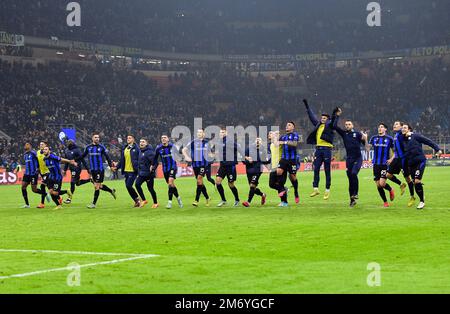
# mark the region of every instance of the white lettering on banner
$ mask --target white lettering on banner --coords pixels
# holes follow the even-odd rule
[[[411,56],[416,57],[426,56],[439,55],[443,55],[450,54],[450,45],[442,45],[444,46],[424,47],[423,47],[411,49]]]
[[[17,178],[18,179],[16,174],[12,172],[1,172],[0,170],[0,185],[2,185],[13,184],[17,182]]]
[[[25,40],[24,35],[11,34],[6,32],[1,31],[0,34],[0,45],[9,46],[24,46],[25,42]]]

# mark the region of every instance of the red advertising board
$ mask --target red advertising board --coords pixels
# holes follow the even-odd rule
[[[194,176],[193,172],[192,167],[184,163],[178,163],[178,176],[184,177],[187,176]],[[346,162],[332,162],[332,170],[346,170]],[[302,172],[313,171],[313,167],[312,163],[301,163],[300,170],[298,171]],[[237,173],[238,175],[246,173],[245,164],[239,163],[236,167]],[[362,169],[369,169],[373,168],[371,161],[363,161]],[[212,175],[215,175],[220,164],[216,163],[212,165]],[[157,178],[163,178],[163,173],[161,167],[159,167],[157,173]],[[268,172],[270,171],[265,168],[265,171]],[[324,170],[322,165],[321,170],[322,171]]]
[[[4,169],[0,169],[0,185],[7,185],[22,184],[23,173],[25,173],[23,171],[15,173],[16,172],[8,172]],[[87,171],[83,169],[81,176],[82,179],[86,179],[90,177]],[[67,172],[67,175],[63,178],[63,182],[68,183],[71,179],[70,172]]]
[[[7,185],[22,184],[23,172],[13,173],[15,172],[8,172],[4,169],[0,169],[0,185]],[[178,177],[192,177],[194,174],[191,166],[184,163],[178,163]],[[346,162],[332,162],[332,170],[346,170]],[[300,168],[300,172],[305,172],[313,170],[312,163],[302,163]],[[237,174],[240,175],[245,174],[246,172],[244,164],[240,163],[236,166]],[[362,167],[363,169],[367,169],[372,168],[372,163],[368,161],[364,161]],[[216,163],[212,165],[212,175],[216,175],[219,165],[220,164]],[[157,178],[163,178],[162,167],[158,167],[157,172]],[[86,179],[90,177],[86,170],[83,170],[81,175],[82,179]],[[70,182],[70,172],[67,172],[67,175],[63,178],[63,182],[66,183]],[[323,165],[321,169],[323,172]],[[265,171],[269,172],[267,169]]]

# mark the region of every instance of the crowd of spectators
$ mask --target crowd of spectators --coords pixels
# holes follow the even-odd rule
[[[223,54],[287,54],[318,52],[339,52],[377,50],[386,50],[445,44],[450,42],[449,23],[450,2],[446,0],[411,0],[405,5],[402,1],[386,0],[381,2],[381,27],[369,27],[365,21],[369,13],[366,9],[368,2],[357,0],[342,1],[338,0],[313,1],[309,0],[248,1],[208,0],[187,1],[175,0],[135,0],[131,1],[115,0],[78,0],[81,6],[81,27],[69,27],[66,22],[68,1],[52,0],[1,0],[0,5],[0,30],[38,37],[56,37],[62,39],[85,41],[163,51]]]
[[[378,121],[390,120],[394,117],[408,121],[414,121],[416,126],[423,132],[436,134],[428,129],[439,125],[447,132],[449,127],[448,120],[448,105],[450,101],[450,66],[439,57],[429,62],[393,61],[371,61],[363,62],[357,67],[346,67],[338,69],[322,69],[312,68],[302,73],[313,99],[318,103],[342,106],[348,117],[358,122],[361,127],[368,128]],[[436,123],[432,124],[419,123],[418,117],[422,114],[424,116],[429,116],[432,111],[435,116],[443,108],[442,116],[436,116]],[[433,111],[423,109],[433,107]]]
[[[15,160],[21,156],[24,141],[30,141],[36,149],[40,140],[49,140],[54,148],[58,147],[58,132],[63,125],[76,126],[80,140],[89,141],[90,133],[99,131],[103,141],[116,153],[128,134],[134,134],[136,138],[146,137],[155,145],[160,135],[166,133],[170,134],[172,128],[178,125],[185,125],[192,128],[195,116],[203,118],[203,126],[214,125],[252,125],[283,126],[287,120],[295,121],[301,134],[306,134],[311,126],[301,101],[304,97],[308,98],[316,113],[329,112],[338,105],[344,109],[343,118],[353,119],[358,128],[375,133],[377,124],[383,122],[390,124],[396,119],[410,121],[417,131],[429,136],[449,136],[450,78],[448,66],[441,57],[428,62],[392,61],[367,61],[351,66],[322,69],[315,66],[308,67],[289,77],[270,77],[237,71],[233,68],[218,64],[199,70],[194,70],[167,79],[168,88],[163,89],[152,79],[140,72],[114,68],[111,64],[91,63],[51,62],[34,66],[27,63],[16,63],[0,62],[0,129],[13,138],[10,142],[0,141],[1,162]],[[296,88],[299,93],[287,93],[286,88]]]

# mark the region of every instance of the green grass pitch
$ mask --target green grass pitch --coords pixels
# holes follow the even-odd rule
[[[167,190],[163,179],[156,182],[161,208],[133,208],[122,181],[106,183],[118,190],[118,200],[114,201],[109,194],[101,193],[97,209],[91,211],[85,207],[92,199],[92,185],[86,185],[76,191],[73,203],[58,212],[52,211],[53,204],[42,210],[35,208],[39,197],[29,192],[32,209],[18,209],[23,203],[19,186],[0,186],[0,278],[0,293],[442,293],[450,291],[450,168],[428,168],[424,177],[427,208],[422,211],[407,207],[408,193],[401,197],[397,187],[397,198],[390,208],[384,209],[372,179],[371,170],[363,170],[360,174],[361,189],[359,205],[355,208],[348,208],[347,179],[344,171],[334,171],[331,200],[325,201],[320,197],[310,199],[312,173],[299,173],[301,201],[297,206],[290,195],[290,208],[277,208],[277,195],[267,187],[268,176],[264,174],[259,185],[268,195],[268,204],[262,207],[257,196],[250,208],[238,207],[217,208],[218,194],[208,182],[207,186],[213,198],[213,206],[205,208],[203,198],[198,209],[191,205],[196,184],[193,178],[178,179],[177,184],[185,204],[184,209],[179,209],[175,202],[172,210],[165,209]],[[92,266],[81,268],[80,286],[67,286],[68,270],[44,272],[49,269],[62,268],[73,262]],[[367,284],[367,265],[371,262],[379,263],[381,270],[381,286],[371,288]],[[157,254],[159,257],[143,258],[114,263],[108,261],[128,258],[136,255],[88,255],[81,252],[145,254]],[[238,183],[241,199],[245,199],[248,192],[245,176],[239,176]],[[27,250],[82,251],[72,254],[61,252],[30,252],[6,251],[6,249]],[[11,278],[7,276],[37,272],[30,276]],[[228,199],[233,200],[230,191],[225,186]]]

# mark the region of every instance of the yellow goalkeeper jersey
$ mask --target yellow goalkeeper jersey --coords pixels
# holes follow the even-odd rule
[[[38,160],[39,170],[40,174],[44,175],[49,173],[49,170],[47,166],[46,165],[44,158],[45,157],[43,153],[39,150],[37,152],[37,156]]]
[[[271,160],[271,166],[272,170],[277,168],[280,160],[281,159],[281,155],[282,149],[281,145],[276,145],[273,143],[270,144]]]

